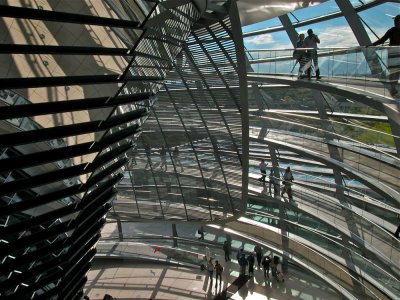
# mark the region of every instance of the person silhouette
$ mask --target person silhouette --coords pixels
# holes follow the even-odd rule
[[[147,144],[146,143],[144,147],[145,149],[145,153],[147,158],[147,162],[145,168],[146,170],[147,168],[152,166],[151,155],[151,149],[149,145]]]
[[[286,192],[289,198],[289,202],[293,200],[292,195],[292,188],[291,190],[292,181],[294,180],[290,167],[287,167],[285,171],[285,173],[283,177],[283,181],[284,187],[281,193],[281,197],[283,197],[283,194]]]
[[[267,168],[267,164],[266,164],[264,159],[261,159],[261,161],[259,165],[260,172],[262,176],[259,179],[259,181],[263,182],[263,184],[265,184],[266,172]]]
[[[179,147],[174,147],[173,154],[173,158],[175,165],[176,169],[179,166],[181,170],[182,173],[183,171],[183,167],[180,160],[180,152],[178,148]]]
[[[310,81],[311,78],[311,61],[314,66],[314,68],[316,75],[317,80],[321,79],[320,75],[320,71],[318,63],[318,59],[317,46],[320,42],[318,36],[314,34],[312,29],[308,29],[307,33],[308,35],[304,40],[304,47],[313,49],[306,50],[311,60],[310,61],[309,67],[307,69],[307,76]]]
[[[397,87],[400,73],[400,52],[399,48],[400,44],[400,15],[394,16],[394,27],[390,28],[384,35],[384,36],[379,39],[371,44],[374,46],[383,44],[387,40],[389,39],[389,46],[396,46],[398,47],[390,47],[388,50],[388,69],[390,73],[389,78],[391,88],[390,89],[390,93],[393,97],[398,95],[398,91]]]
[[[216,280],[215,287],[217,287],[218,281],[218,277],[220,281],[219,280],[220,285],[222,281],[222,274],[223,268],[218,261],[217,259],[215,262],[215,268],[214,266],[216,273]]]
[[[271,169],[269,175],[269,194],[272,195],[272,186],[274,183],[274,174],[273,169]],[[274,186],[274,195],[275,193],[275,184]]]
[[[167,152],[166,154],[166,150],[163,145],[160,151],[160,156],[161,160],[160,169],[162,169],[163,170],[165,166],[165,171],[167,171],[167,165],[166,156]]]
[[[306,67],[305,67],[308,61],[309,61],[309,57],[306,51],[307,50],[300,50],[297,48],[306,48],[304,43],[305,35],[306,34],[303,33],[299,34],[298,39],[296,43],[296,49],[294,52],[294,57],[299,64],[298,77],[298,78],[302,78],[305,71],[307,71]]]

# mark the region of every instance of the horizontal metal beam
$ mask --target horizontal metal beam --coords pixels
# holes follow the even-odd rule
[[[8,273],[34,261],[41,259],[43,257],[51,255],[52,253],[59,252],[64,248],[68,248],[73,242],[71,238],[68,238],[64,240],[62,239],[58,240],[53,243],[43,247],[36,250],[31,251],[19,256],[17,260],[7,260],[0,266],[2,266],[1,270],[2,274]]]
[[[61,223],[35,233],[16,239],[10,240],[9,243],[3,243],[3,245],[0,249],[0,255],[4,255],[4,256],[15,253],[19,250],[28,246],[29,245],[33,247],[36,244],[40,244],[44,240],[52,239],[51,238],[71,230],[78,225],[74,219],[70,221]]]
[[[129,52],[130,50],[126,48],[116,48],[94,47],[65,46],[36,45],[7,44],[2,44],[0,48],[0,54],[54,54],[77,55],[94,55],[117,56],[132,56]]]
[[[58,201],[67,197],[71,197],[84,191],[81,185],[76,185],[63,189],[59,189],[53,192],[47,194],[39,195],[39,196],[22,201],[9,204],[0,208],[0,217],[18,213],[18,212],[22,211],[43,205],[52,202]]]
[[[161,81],[165,79],[163,77],[155,76],[128,76],[124,79],[121,74],[98,75],[94,75],[76,76],[66,76],[44,77],[18,78],[0,78],[0,89],[17,89],[28,88],[41,87],[64,86],[79,85],[98,84],[117,83],[121,83],[129,81]]]
[[[76,206],[72,205],[68,205],[58,209],[54,209],[48,212],[41,215],[35,216],[17,223],[4,227],[0,227],[0,235],[6,240],[8,235],[12,234],[15,236],[19,236],[21,231],[24,231],[29,228],[33,229],[33,228],[41,226],[42,223],[48,222],[48,223],[62,217],[73,213],[77,211]],[[1,284],[0,289],[1,291]]]
[[[5,195],[11,193],[15,193],[35,187],[40,186],[74,177],[75,177],[95,171],[95,166],[102,165],[99,163],[105,163],[108,161],[101,161],[98,163],[91,163],[93,164],[84,163],[38,175],[3,183],[0,191],[0,195]],[[115,172],[129,161],[125,158],[116,162],[95,175],[90,177],[86,183],[89,187],[101,180],[99,178],[103,179]],[[116,157],[115,155],[121,155],[117,150],[112,157],[107,157],[109,161]]]
[[[77,194],[87,191],[89,185],[85,184],[77,185],[60,190],[55,191],[50,193],[41,195],[34,198],[29,199],[25,199],[24,201],[14,203],[0,208],[0,216],[5,216],[36,207],[38,207],[54,201],[58,201],[64,198],[68,197],[72,197]],[[104,193],[108,189],[109,189],[120,181],[122,177],[122,174],[119,174],[111,179],[103,183],[98,183],[98,187],[91,193],[84,197],[84,201],[90,202],[98,195]]]
[[[12,181],[7,182],[2,184],[0,191],[0,195],[5,195],[29,189],[38,186],[42,186],[54,182],[59,181],[73,177],[79,176],[88,172],[86,169],[87,164],[85,163],[65,168],[38,175]]]
[[[98,152],[111,145],[111,144],[124,139],[137,132],[138,126],[132,126],[107,136],[107,137],[103,143],[103,139],[98,142],[90,142],[54,149],[27,154],[21,154],[7,158],[2,160],[0,166],[0,172],[5,172],[15,170],[19,170],[30,167],[56,161]]]
[[[4,147],[13,146],[37,142],[71,136],[82,135],[80,134],[99,132],[114,127],[141,117],[145,114],[145,110],[142,109],[137,111],[131,112],[117,117],[113,117],[106,121],[95,121],[78,124],[74,124],[41,129],[10,133],[0,135],[0,144]]]
[[[108,18],[90,15],[78,14],[61,12],[38,9],[34,9],[14,6],[0,5],[0,16],[5,17],[27,19],[31,19],[58,22],[91,25],[128,28],[137,29],[142,29],[139,27],[140,23],[136,21]]]
[[[114,98],[110,97],[103,97],[82,99],[40,103],[33,103],[20,105],[2,106],[0,112],[0,119],[9,119],[41,115],[59,113],[102,108],[107,107],[113,107],[117,105],[121,105],[139,101],[147,100],[150,97],[151,93],[137,93],[139,94],[123,95]]]

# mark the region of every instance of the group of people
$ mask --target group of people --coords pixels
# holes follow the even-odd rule
[[[178,147],[174,147],[174,149],[172,153],[173,162],[174,162],[176,168],[180,167],[180,171],[183,172],[183,166],[180,159],[180,152]],[[160,158],[161,160],[160,165],[160,169],[164,171],[167,171],[167,151],[166,149],[163,145],[160,150]],[[145,153],[147,157],[147,162],[145,168],[151,167],[152,165],[151,153],[151,149],[149,145],[145,143],[144,149],[145,147]]]
[[[242,248],[238,250],[237,257],[238,262],[240,269],[240,276],[246,276],[246,267],[248,270],[248,276],[254,276],[254,270],[255,260],[257,261],[258,269],[263,268],[264,278],[269,278],[269,271],[271,267],[271,276],[282,282],[284,281],[284,273],[278,256],[274,256],[273,260],[267,255],[263,257],[262,249],[260,245],[256,245],[253,252],[246,254]]]
[[[320,42],[319,37],[314,33],[312,29],[308,29],[307,33],[308,35],[306,38],[304,33],[299,34],[298,39],[296,45],[296,49],[293,55],[295,59],[299,62],[299,67],[298,78],[307,77],[309,81],[311,78],[311,71],[312,67],[314,68],[317,81],[321,78],[320,74],[320,70],[318,64],[317,46]],[[309,48],[307,50],[301,48]]]
[[[261,159],[261,161],[259,165],[261,176],[258,180],[263,183],[264,186],[266,181],[267,167],[268,164],[266,164],[264,159]],[[274,197],[277,193],[277,189],[278,189],[275,183],[274,176],[274,172],[272,168],[271,169],[269,175],[269,194],[272,195],[272,185],[274,188]]]
[[[263,256],[263,250],[261,246],[257,244],[251,252],[246,253],[243,248],[239,249],[236,257],[240,270],[239,276],[254,276],[255,265],[259,270],[263,269],[264,278],[266,279],[270,277],[270,269],[271,271],[271,275],[279,281],[284,282],[284,272],[278,256],[274,256],[273,259],[268,255]],[[201,269],[206,271],[208,274],[210,282],[210,289],[213,283],[214,273],[215,271],[215,289],[222,283],[222,274],[224,269],[220,262],[217,259],[213,264],[213,258],[208,256],[203,256],[203,262],[201,265]],[[227,240],[224,241],[223,247],[225,258],[225,262],[231,261],[230,255],[231,249],[231,241],[230,236],[227,236]]]
[[[289,166],[285,169],[285,174],[284,172],[282,183],[283,181],[283,189],[281,193],[281,198],[285,193],[288,195],[289,201],[292,201],[293,199],[291,186],[294,179],[293,175]],[[274,196],[276,195],[278,190],[279,185],[279,181],[274,175],[274,171],[272,167],[269,174],[269,194],[272,195],[272,185],[274,189]],[[267,164],[264,159],[261,159],[261,161],[259,165],[261,176],[258,180],[262,182],[265,186],[265,182],[267,170]]]
[[[215,288],[217,288],[218,284],[218,278],[221,285],[222,281],[222,276],[223,268],[221,264],[220,264],[218,260],[215,261],[215,264],[213,264],[212,258],[209,258],[207,265],[207,270],[209,275],[210,281],[210,286],[212,286],[213,280],[213,274],[215,270],[215,280],[216,280],[215,284]]]
[[[318,62],[317,47],[320,42],[319,37],[314,33],[312,29],[307,29],[307,38],[303,32],[298,35],[298,39],[296,43],[296,48],[293,53],[293,56],[299,64],[298,78],[302,78],[306,77],[309,81],[311,78],[311,69],[314,68],[317,81],[321,78]],[[399,93],[397,86],[400,76],[400,52],[399,48],[400,44],[400,15],[396,15],[394,18],[394,26],[388,30],[382,37],[370,45],[366,46],[375,46],[384,44],[389,39],[389,46],[391,46],[388,50],[388,65],[390,89],[390,93],[393,97],[397,97]]]
[[[248,272],[249,276],[255,275],[254,274],[254,266],[255,260],[253,254],[251,253],[246,256],[246,254],[242,248],[241,248],[237,254],[237,259],[240,269],[240,276],[245,276],[246,274],[246,269],[248,265]]]

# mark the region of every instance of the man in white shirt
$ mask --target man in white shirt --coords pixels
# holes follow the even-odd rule
[[[307,48],[313,48],[307,51],[311,59],[310,62],[310,66],[307,70],[307,74],[309,81],[311,78],[311,60],[313,64],[316,73],[316,77],[318,81],[321,77],[320,76],[320,72],[318,64],[317,48],[317,44],[321,43],[318,37],[318,36],[314,34],[312,29],[308,29],[307,33],[308,35],[304,40],[304,47]]]

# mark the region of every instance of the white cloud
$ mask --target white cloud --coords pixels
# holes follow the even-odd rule
[[[293,48],[293,45],[288,41],[289,42],[274,39],[272,35],[268,34],[264,34],[262,35],[256,36],[251,38],[247,38],[244,40],[245,44],[245,45],[248,49],[252,49],[256,48],[261,49],[289,49]]]
[[[257,45],[270,44],[275,42],[271,34],[263,34],[254,37],[248,38],[245,39],[246,44],[252,44]]]
[[[354,35],[349,26],[343,26],[345,25],[332,28],[334,27],[327,27],[321,28],[314,30],[318,35],[321,41],[321,42],[318,46],[319,48],[342,47],[354,47],[359,45]],[[259,36],[250,37],[245,39],[245,44],[248,49],[260,48],[267,49],[289,49],[293,47],[288,39],[283,39],[273,35],[269,34],[257,35]]]
[[[274,44],[269,48],[272,49],[292,49],[293,47],[294,46],[290,43],[282,44],[284,43],[278,43],[278,42]]]
[[[349,27],[345,26],[341,26],[333,28],[326,28],[320,31],[318,35],[321,41],[319,47],[323,48],[336,47],[351,47],[358,46],[358,43],[353,33]]]

